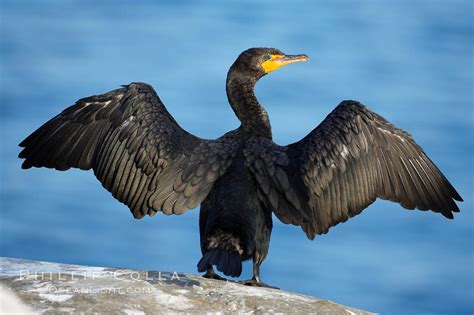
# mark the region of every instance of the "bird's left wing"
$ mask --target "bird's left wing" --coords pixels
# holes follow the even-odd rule
[[[25,159],[22,168],[43,167],[65,170],[72,167],[86,170],[91,168],[104,187],[111,192],[114,197],[128,206],[136,219],[148,214],[152,215],[159,211],[169,214],[178,214],[195,207],[204,200],[216,180],[226,171],[236,153],[238,142],[237,131],[230,132],[215,140],[205,140],[194,136],[182,129],[169,113],[151,86],[143,83],[132,83],[114,91],[81,99],[35,131],[20,144],[24,148],[18,157]]]
[[[328,233],[329,228],[358,214],[378,198],[394,201],[409,209],[432,210],[450,218],[459,210],[454,200],[462,201],[460,196],[441,172],[414,141],[410,135],[356,101],[344,101],[334,109],[319,126],[300,141],[285,147],[279,146],[268,140],[262,140],[247,149],[248,164],[259,185],[259,195],[262,201],[272,208],[277,217],[285,223],[300,225],[311,240],[316,234]]]

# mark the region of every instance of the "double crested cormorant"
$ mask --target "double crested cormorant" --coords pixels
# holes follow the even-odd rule
[[[267,254],[272,227],[272,213],[284,223],[300,226],[309,239],[328,232],[329,228],[358,214],[378,198],[397,202],[407,209],[431,210],[451,219],[459,210],[454,200],[463,201],[458,193],[408,133],[398,128],[357,101],[343,101],[326,117],[322,123],[301,140],[285,147],[274,144],[268,115],[255,96],[254,87],[257,81],[266,74],[290,63],[308,61],[307,55],[286,55],[276,48],[251,48],[241,53],[228,72],[226,86],[228,100],[241,123],[240,127],[215,140],[203,140],[183,130],[169,113],[151,86],[143,83],[132,83],[107,93],[81,99],[47,122],[19,144],[24,148],[18,156],[25,159],[21,168],[42,167],[66,170],[72,167],[93,171],[104,187],[117,199],[128,206],[136,219],[161,211],[167,214],[180,214],[201,204],[200,229],[202,257],[197,266],[207,277],[223,279],[212,270],[214,265],[227,276],[238,277],[241,273],[243,260],[253,259],[253,279],[243,282],[248,285],[267,286],[260,281],[259,268]]]

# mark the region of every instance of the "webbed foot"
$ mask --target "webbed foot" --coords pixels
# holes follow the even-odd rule
[[[245,280],[238,282],[244,285],[250,286],[263,287],[274,289],[280,290],[279,289],[279,288],[275,286],[272,286],[262,282],[261,281],[256,279],[257,278],[253,278],[249,280]]]
[[[222,277],[215,273],[212,267],[209,267],[206,272],[203,276],[205,278],[218,280],[227,281],[229,280],[223,277]]]

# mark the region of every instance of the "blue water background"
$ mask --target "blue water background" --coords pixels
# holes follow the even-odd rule
[[[81,97],[105,92],[132,81],[144,81],[153,85],[171,113],[184,128],[201,137],[214,138],[240,125],[227,103],[225,88],[226,71],[241,50],[255,46],[274,46],[288,53],[308,53],[311,63],[292,65],[263,78],[256,88],[256,95],[269,112],[277,144],[288,144],[305,136],[343,99],[357,99],[411,133],[464,197],[460,213],[451,221],[431,212],[408,211],[395,204],[379,200],[361,215],[332,229],[329,234],[308,242],[301,229],[275,222],[269,255],[262,268],[263,280],[287,290],[315,296],[383,314],[471,314],[474,310],[473,202],[473,7],[470,1],[190,1],[5,1],[1,2],[1,97],[0,101],[1,163],[0,196],[1,200],[0,255],[58,262],[175,271],[196,272],[195,264],[200,257],[197,209],[178,217],[159,215],[138,221],[100,185],[91,172],[73,170],[61,172],[44,169],[21,170],[17,144],[44,122]],[[246,263],[243,278],[251,277],[251,265]]]

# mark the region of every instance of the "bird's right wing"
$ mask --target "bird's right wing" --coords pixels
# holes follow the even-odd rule
[[[285,147],[279,146],[269,141],[257,145],[247,151],[249,165],[257,180],[262,201],[272,208],[278,218],[285,223],[300,225],[310,239],[316,234],[328,233],[329,228],[358,214],[378,198],[394,201],[409,209],[432,210],[450,218],[459,210],[454,200],[462,201],[460,196],[441,172],[414,141],[410,135],[356,101],[344,101],[317,127],[300,141]]]
[[[45,124],[19,144],[24,148],[18,156],[25,159],[22,168],[45,167],[65,170],[73,167],[86,170],[91,168],[104,187],[111,192],[114,197],[128,206],[136,219],[148,214],[152,215],[159,211],[169,214],[179,214],[198,205],[207,196],[213,184],[226,170],[231,163],[239,144],[235,130],[214,141],[200,139],[190,134],[181,128],[169,113],[151,86],[143,83],[134,83],[104,94],[81,99]]]

